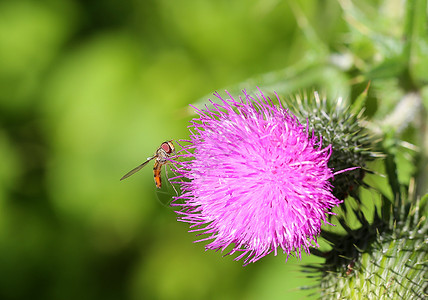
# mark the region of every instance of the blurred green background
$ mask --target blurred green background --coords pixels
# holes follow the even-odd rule
[[[203,243],[194,245],[195,235],[187,233],[188,225],[177,222],[175,212],[159,203],[150,166],[122,183],[118,178],[147,158],[164,140],[188,138],[188,105],[209,94],[240,83],[255,75],[283,69],[282,86],[269,84],[285,92],[296,92],[303,88],[322,88],[336,96],[353,97],[348,76],[339,62],[347,56],[329,56],[340,49],[351,33],[342,10],[347,1],[207,0],[194,1],[142,0],[39,0],[35,1],[1,1],[0,6],[0,178],[0,299],[300,299],[311,292],[297,290],[299,286],[315,284],[299,272],[301,266],[318,260],[304,255],[302,261],[292,258],[285,264],[285,255],[270,255],[247,267],[215,252],[205,252]],[[360,53],[372,53],[364,41],[359,41],[357,49]],[[299,80],[292,80],[310,64],[310,70]],[[362,91],[366,82],[356,90]],[[331,64],[330,59],[340,60]]]

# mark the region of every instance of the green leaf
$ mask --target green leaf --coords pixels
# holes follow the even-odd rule
[[[400,76],[407,67],[407,61],[403,55],[399,56],[393,57],[384,61],[370,70],[366,74],[366,78],[370,80],[382,79],[387,78],[391,78]]]
[[[398,197],[399,203],[400,207],[401,199],[400,186],[398,178],[397,169],[397,165],[395,159],[395,154],[397,150],[396,146],[396,142],[393,136],[393,133],[387,132],[385,136],[383,143],[383,148],[386,155],[385,162],[385,166],[389,184],[394,196]]]

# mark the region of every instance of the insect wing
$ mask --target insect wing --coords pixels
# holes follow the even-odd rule
[[[161,186],[156,188],[156,196],[161,205],[165,207],[169,207],[172,200],[173,200],[173,196],[178,196],[178,193],[176,188],[172,182],[170,180],[168,175],[168,171],[172,171],[169,165],[167,164],[159,164],[161,169],[162,167],[164,170],[164,179],[167,179],[159,182],[162,182]],[[161,176],[160,169],[159,171],[159,176]],[[157,185],[157,183],[156,178],[155,176],[155,181]],[[161,180],[161,177],[158,178]]]
[[[145,162],[133,169],[124,175],[120,180],[123,180],[134,174],[140,170],[146,165],[153,159],[156,157],[154,155],[153,157],[149,157]]]

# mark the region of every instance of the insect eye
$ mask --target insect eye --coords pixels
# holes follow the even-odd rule
[[[167,142],[164,142],[161,146],[161,147],[165,152],[169,154],[169,152],[170,154],[172,150],[171,148]]]

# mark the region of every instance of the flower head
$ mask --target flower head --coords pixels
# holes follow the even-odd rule
[[[276,256],[278,246],[288,256],[294,252],[300,258],[302,246],[308,254],[310,246],[316,245],[316,239],[320,232],[321,225],[330,209],[341,202],[332,195],[329,181],[333,176],[333,172],[327,165],[331,152],[331,146],[322,148],[321,141],[313,134],[307,133],[295,116],[291,114],[280,105],[276,106],[260,92],[256,99],[244,92],[245,99],[235,100],[229,93],[230,99],[224,101],[218,93],[214,95],[221,100],[222,104],[211,102],[213,109],[196,110],[199,116],[191,121],[191,133],[189,143],[179,155],[187,159],[176,163],[176,171],[183,180],[179,182],[182,193],[174,199],[173,205],[182,206],[178,220],[191,223],[191,231],[198,231],[209,236],[200,240],[211,240],[205,249],[222,250],[233,244],[233,248],[228,254],[243,252],[235,260],[245,257],[245,263],[254,262],[273,251]]]

